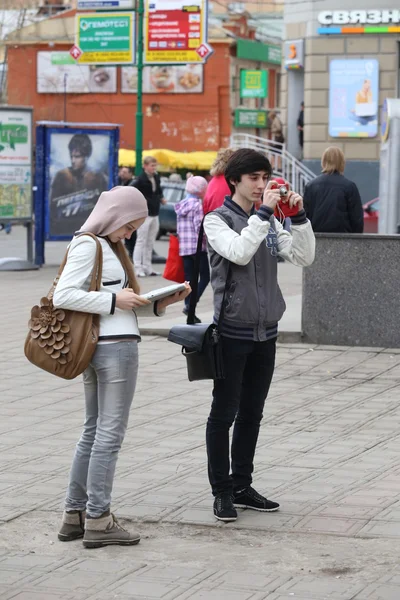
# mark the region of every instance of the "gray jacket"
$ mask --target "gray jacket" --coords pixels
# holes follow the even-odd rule
[[[259,339],[263,338],[266,329],[280,320],[286,307],[277,279],[277,236],[272,221],[265,243],[261,243],[258,249],[248,264],[240,265],[230,262],[230,273],[226,296],[224,322],[228,325],[240,324],[258,329]],[[215,251],[209,243],[209,249],[211,268],[211,282],[214,292],[214,309],[216,320],[219,317],[228,269],[229,262]],[[240,234],[243,229],[248,226],[248,215],[239,207],[228,208],[224,205],[211,213],[225,221],[232,230]]]

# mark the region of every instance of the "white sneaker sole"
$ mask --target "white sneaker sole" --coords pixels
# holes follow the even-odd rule
[[[279,510],[280,508],[279,506],[275,508],[269,509],[255,508],[257,507],[250,506],[243,504],[238,504],[234,502],[233,504],[235,508],[241,508],[253,510],[260,512],[275,512]]]
[[[218,517],[218,516],[214,514],[214,516],[217,520],[225,522],[233,522],[237,520],[237,517],[226,517],[228,518]]]

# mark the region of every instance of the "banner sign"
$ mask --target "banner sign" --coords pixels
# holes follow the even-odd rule
[[[80,64],[98,64],[96,65],[109,64],[113,65],[120,64],[133,64],[135,61],[135,25],[134,12],[126,13],[121,12],[119,13],[77,13],[76,18],[76,46],[82,51],[82,55],[76,61]]]
[[[80,65],[73,59],[69,52],[56,51],[54,52],[45,52],[37,52],[37,92],[50,94],[71,93],[117,93],[117,67],[90,65]]]
[[[257,110],[235,109],[235,127],[258,128],[267,128],[268,124],[268,112],[264,110]]]
[[[1,107],[0,112],[0,218],[15,220],[32,220],[32,109]]]
[[[240,85],[240,98],[266,98],[268,95],[268,71],[264,70],[241,70]]]
[[[375,137],[378,132],[379,77],[379,62],[375,59],[334,59],[330,63],[329,110],[329,136],[334,137]]]
[[[135,0],[78,0],[77,9],[80,10],[120,10],[135,10]]]
[[[147,66],[143,68],[143,93],[152,94],[196,94],[203,93],[203,65],[188,64],[190,65],[182,65],[153,67]],[[121,67],[121,89],[122,93],[137,93],[137,67]]]
[[[203,63],[212,52],[201,51],[207,48],[207,0],[193,0],[189,2],[185,0],[146,0],[145,17],[145,33],[144,62],[148,64],[155,63],[161,64],[192,63]]]

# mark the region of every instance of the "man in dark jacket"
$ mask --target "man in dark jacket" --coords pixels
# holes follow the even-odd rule
[[[307,185],[304,194],[304,206],[307,216],[311,221],[314,232],[329,233],[363,233],[364,222],[361,198],[356,184],[343,176],[345,165],[345,158],[343,153],[338,147],[329,147],[323,154],[321,163],[322,167],[322,174]]]
[[[145,171],[130,184],[140,190],[147,200],[149,215],[146,219],[145,223],[139,228],[133,256],[137,276],[142,277],[158,275],[152,268],[152,252],[159,228],[159,214],[161,204],[165,203],[162,192],[159,174],[156,172],[157,166],[157,162],[155,158],[149,156],[144,159],[143,167]]]

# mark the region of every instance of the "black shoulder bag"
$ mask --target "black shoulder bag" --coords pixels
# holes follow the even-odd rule
[[[203,222],[200,228],[196,254],[193,279],[190,283],[192,290],[187,320],[187,324],[172,326],[167,340],[182,346],[182,354],[186,357],[189,381],[193,381],[209,379],[224,379],[224,374],[221,339],[219,328],[224,316],[226,290],[229,277],[230,267],[229,265],[218,323],[207,324],[201,323],[195,324],[194,319],[197,300],[198,281],[200,266],[200,255],[204,231]]]

